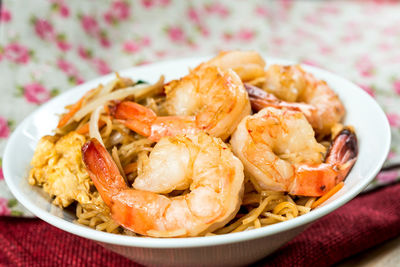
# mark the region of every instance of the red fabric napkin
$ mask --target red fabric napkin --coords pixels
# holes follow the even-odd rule
[[[396,236],[400,234],[400,202],[398,198],[400,194],[400,183],[359,196],[344,206],[314,223],[305,231],[272,255],[261,261],[256,265],[265,266],[328,266],[336,263],[341,260]],[[94,242],[73,235],[53,227],[38,219],[0,218],[0,266],[139,266],[119,255],[105,249]]]

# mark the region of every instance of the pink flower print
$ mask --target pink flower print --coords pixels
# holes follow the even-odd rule
[[[103,16],[105,21],[109,24],[116,24],[117,22],[113,16],[112,12],[111,11],[107,11]]]
[[[230,32],[224,32],[223,35],[223,39],[227,42],[231,41],[233,38],[233,34]]]
[[[60,50],[65,51],[66,51],[70,50],[71,46],[70,44],[63,40],[58,40],[57,42],[57,46],[58,46]]]
[[[166,56],[167,55],[167,51],[163,50],[159,51],[155,51],[155,55],[160,58],[162,58]]]
[[[57,66],[64,72],[70,75],[74,75],[77,74],[77,69],[72,64],[67,61],[63,59],[59,59],[57,62]]]
[[[64,17],[68,17],[70,12],[69,11],[68,5],[67,7],[63,2],[61,5],[60,3],[59,11],[61,16]]]
[[[372,63],[369,57],[365,55],[366,56],[361,57],[356,63],[356,67],[360,73],[363,77],[371,77],[374,72],[374,68]]]
[[[3,171],[1,165],[0,166],[0,181],[3,180],[4,180],[4,176]]]
[[[393,182],[398,178],[399,178],[399,174],[397,170],[393,170],[393,171],[380,172],[377,176],[377,180],[384,183],[388,183]]]
[[[250,40],[254,39],[255,33],[253,30],[247,29],[242,29],[237,33],[237,37],[239,40],[246,41],[252,41]]]
[[[107,35],[107,32],[103,30],[104,31],[101,31],[99,39],[100,43],[100,45],[106,48],[109,48],[111,45],[111,43]]]
[[[279,1],[281,5],[281,7],[282,7],[286,10],[290,9],[292,6],[293,5],[292,0],[283,0]]]
[[[168,6],[171,2],[171,0],[159,0],[160,5],[166,7],[164,6]]]
[[[130,5],[127,3],[123,1],[119,0],[113,2],[109,10],[104,14],[104,18],[109,24],[113,24],[121,20],[125,20],[129,18],[130,14]]]
[[[69,44],[66,40],[66,39],[65,35],[61,34],[56,36],[58,37],[57,38],[56,43],[59,49],[63,51],[68,51],[72,47],[71,44]]]
[[[4,4],[0,9],[0,20],[1,22],[5,22],[5,23],[10,21],[11,19],[11,14],[4,6]]]
[[[255,8],[255,13],[260,16],[263,17],[268,17],[270,13],[270,12],[267,7],[265,7],[260,5]]]
[[[387,159],[392,159],[396,157],[396,153],[394,151],[390,151],[388,154]]]
[[[4,57],[7,59],[16,63],[26,64],[29,62],[30,58],[30,54],[28,49],[24,46],[20,44],[16,43],[12,43],[7,45],[4,49]]]
[[[45,40],[53,40],[55,36],[53,26],[47,20],[43,19],[35,19],[37,18],[33,19],[34,22],[34,26],[36,34],[42,39]]]
[[[188,12],[187,10],[187,15],[190,20],[195,23],[198,24],[200,23],[200,13],[197,9],[193,7],[189,7]]]
[[[316,67],[320,67],[318,63],[315,61],[308,59],[304,59],[303,61],[302,59],[302,64],[304,64]]]
[[[285,42],[286,41],[282,38],[278,37],[273,37],[271,40],[271,41],[274,45],[279,47],[283,45]]]
[[[146,36],[142,38],[141,43],[142,46],[146,47],[151,45],[151,41],[150,37]]]
[[[98,35],[100,31],[98,23],[94,18],[88,15],[82,15],[80,18],[82,28],[83,28],[86,33],[92,36],[94,36]]]
[[[185,40],[184,33],[181,27],[177,26],[172,26],[167,29],[167,33],[171,41],[178,42]]]
[[[136,52],[140,50],[140,46],[137,42],[133,41],[126,41],[123,45],[123,49],[125,52],[132,53]]]
[[[387,42],[384,41],[382,42],[379,44],[378,43],[378,48],[383,51],[387,51],[388,50],[393,49],[393,45]]]
[[[9,136],[10,132],[10,131],[7,120],[3,117],[0,116],[0,138],[7,138]]]
[[[142,0],[141,2],[142,6],[144,6],[146,8],[151,8],[155,5],[155,1],[153,0]]]
[[[92,53],[89,49],[85,49],[83,46],[79,45],[78,48],[78,53],[81,58],[86,59],[90,59],[92,57]]]
[[[386,5],[387,4],[393,4],[398,2],[398,0],[373,0],[374,3],[378,5],[382,4]]]
[[[333,50],[332,47],[331,47],[327,45],[323,44],[319,47],[321,48],[319,49],[321,53],[322,54],[326,55],[332,53]]]
[[[5,198],[0,197],[0,215],[3,216],[7,216],[11,214],[11,211],[8,206],[8,200]]]
[[[64,0],[51,0],[52,3],[53,1],[52,8],[53,10],[58,11],[61,16],[66,18],[67,17],[68,17],[70,12],[68,7],[64,2]]]
[[[394,80],[393,87],[394,91],[399,95],[400,95],[400,80],[396,80],[395,82]]]
[[[375,97],[375,93],[372,87],[366,85],[360,84],[358,84],[362,89],[370,95],[370,96]]]
[[[24,96],[27,101],[31,103],[40,104],[45,102],[50,99],[50,92],[46,90],[46,88],[40,84],[36,82],[33,82],[33,83],[25,85],[23,88],[24,92]]]
[[[361,38],[362,37],[360,32],[354,30],[350,32],[349,32],[342,38],[345,43],[348,43],[360,40]]]
[[[297,35],[303,39],[307,38],[308,39],[312,39],[314,38],[315,40],[315,35],[314,35],[310,32],[305,30],[302,28],[296,28],[294,31],[296,35]]]
[[[106,47],[104,48],[109,48],[111,46],[111,42],[110,41],[107,37],[103,36],[100,38],[100,42],[101,46]]]
[[[114,12],[114,13],[118,19],[123,20],[128,19],[130,15],[130,5],[126,2],[119,0],[115,1],[114,1],[112,5],[112,9]]]
[[[187,39],[186,42],[188,46],[190,46],[191,49],[194,50],[198,49],[199,47],[197,43],[192,39]]]
[[[320,14],[316,13],[311,13],[304,16],[304,21],[308,22],[312,24],[320,24],[321,22],[320,18]]]
[[[211,4],[207,4],[205,8],[206,12],[211,13],[217,14],[218,15],[222,17],[225,17],[229,15],[229,11],[227,7],[226,7],[220,3],[215,3]]]
[[[335,6],[331,5],[330,6],[328,5],[324,5],[322,6],[318,9],[320,13],[331,14],[338,14],[340,10],[340,9]]]
[[[211,34],[210,33],[209,29],[205,26],[203,25],[199,25],[199,29],[201,34],[203,35],[201,36],[207,37]]]
[[[388,26],[384,27],[382,32],[386,35],[393,36],[397,35],[400,31],[399,27],[397,26],[400,24],[396,23],[393,23]]]
[[[79,74],[79,73],[75,66],[63,59],[59,59],[57,62],[57,66],[64,72],[66,73],[71,82],[73,82],[79,84],[83,83],[84,80],[83,79]]]
[[[395,113],[390,113],[388,114],[387,115],[387,116],[389,123],[391,127],[400,127],[400,115],[399,115]]]
[[[96,68],[98,73],[102,75],[107,74],[111,72],[111,70],[107,63],[103,60],[98,58],[97,59],[93,59],[93,61],[92,61]]]

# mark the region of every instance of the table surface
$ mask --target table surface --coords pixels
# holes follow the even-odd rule
[[[377,266],[394,267],[399,266],[400,262],[400,237],[394,239],[363,252],[356,255],[344,261],[337,265],[337,267],[350,267],[354,266],[365,267],[373,267]]]

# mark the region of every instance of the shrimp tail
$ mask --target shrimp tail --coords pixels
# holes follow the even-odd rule
[[[324,163],[317,166],[313,166],[303,165],[298,168],[296,176],[289,189],[289,193],[293,195],[297,195],[310,196],[317,197],[322,195],[329,190],[335,186],[335,179],[338,173],[329,165]]]
[[[194,134],[200,131],[199,127],[196,124],[196,119],[192,116],[168,116],[158,117],[155,112],[148,108],[136,103],[128,101],[118,103],[113,110],[112,115],[127,127],[133,131],[153,141],[157,141],[165,136],[175,136],[181,134]]]
[[[335,185],[344,180],[356,161],[358,150],[357,139],[355,134],[350,128],[344,128],[334,139],[328,153],[324,163],[317,166],[311,166],[303,165],[299,167],[297,174],[289,190],[290,194],[299,195],[316,196],[320,196],[324,194],[334,187]]]
[[[91,178],[95,186],[99,192],[104,201],[108,205],[112,205],[112,196],[123,189],[127,189],[128,187],[120,173],[117,166],[103,145],[100,144],[96,139],[92,138],[92,139],[82,146],[82,158],[85,164]]]
[[[119,103],[113,108],[112,115],[127,127],[135,132],[147,137],[151,135],[151,127],[152,123],[156,120],[157,116],[154,111],[141,105],[134,102],[128,101],[124,101]]]
[[[260,88],[256,87],[256,86],[245,83],[244,85],[248,94],[252,109],[255,113],[266,107],[271,106],[277,108],[281,107],[279,106],[280,100],[272,94],[265,91]]]
[[[357,138],[354,132],[349,128],[345,128],[340,131],[334,139],[332,143],[331,147],[327,155],[325,162],[337,166],[338,172],[336,184],[344,180],[347,175],[353,166],[357,158],[358,150],[358,145]]]
[[[154,218],[160,218],[169,204],[168,198],[150,192],[135,190],[129,188],[120,174],[117,166],[105,148],[95,139],[90,139],[82,148],[82,152],[83,160],[88,170],[90,176],[95,186],[99,192],[106,205],[110,208],[113,219],[125,227],[131,230],[144,235],[147,234],[147,231],[155,227]],[[148,208],[156,206],[160,209],[153,210]]]

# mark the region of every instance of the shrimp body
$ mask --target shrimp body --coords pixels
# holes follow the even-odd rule
[[[167,113],[172,116],[159,117],[151,110],[141,106],[132,102],[128,103],[124,102],[116,107],[115,117],[122,120],[127,127],[157,142],[162,136],[172,136],[178,134],[195,133],[200,131],[204,131],[215,137],[219,137],[224,140],[231,135],[241,120],[243,118],[251,112],[250,104],[247,93],[242,82],[235,72],[229,69],[224,71],[216,67],[206,67],[192,72],[188,75],[179,80],[172,81],[165,86],[166,100],[164,104]]]
[[[139,234],[158,237],[196,236],[220,228],[233,218],[239,209],[243,193],[243,186],[244,176],[242,163],[235,157],[226,144],[219,139],[211,137],[204,133],[200,133],[195,135],[164,137],[156,145],[150,154],[149,159],[136,179],[132,188],[128,187],[111,157],[103,146],[93,139],[82,148],[83,158],[91,178],[104,201],[110,207],[112,218],[123,226]],[[175,190],[187,190],[187,193],[178,196],[170,197],[163,195]]]
[[[286,66],[276,65],[272,65],[267,69],[264,84],[262,89],[267,92],[272,94],[277,97],[280,101],[273,101],[258,94],[249,93],[252,100],[258,101],[258,106],[257,110],[267,106],[283,106],[288,108],[302,111],[317,134],[324,136],[331,133],[331,129],[334,125],[342,120],[345,114],[345,109],[339,98],[329,86],[323,81],[316,78],[310,73],[305,72],[299,65]],[[263,99],[267,101],[262,105]]]
[[[326,148],[315,140],[314,131],[301,112],[297,111],[267,107],[254,115],[244,118],[231,138],[232,149],[245,165],[245,171],[256,184],[262,189],[288,192],[293,195],[320,196],[344,179],[356,160],[357,146],[355,135],[348,130],[342,131],[334,140],[325,160]]]
[[[206,62],[199,65],[195,70],[211,66],[215,66],[220,68],[224,70],[231,69],[237,73],[243,82],[247,82],[264,76],[265,61],[263,59],[257,52],[251,51],[226,51],[224,52],[220,52],[219,55]]]

